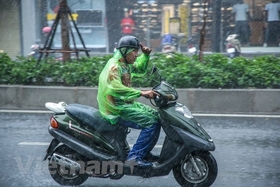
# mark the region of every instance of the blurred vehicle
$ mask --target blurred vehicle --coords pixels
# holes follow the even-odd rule
[[[241,45],[237,34],[230,34],[232,35],[228,35],[228,37],[226,39],[226,47],[227,53],[230,58],[234,58],[240,56],[241,50]]]
[[[198,45],[196,38],[196,36],[192,35],[189,37],[188,36],[187,43],[187,47],[188,53],[192,54],[190,55],[198,54],[199,50]]]
[[[162,39],[162,52],[166,54],[168,54],[173,53],[177,51],[177,37],[175,35],[169,34],[165,34]]]
[[[31,45],[31,51],[28,55],[28,57],[32,57],[38,60],[40,56],[40,45],[38,44],[35,44]]]

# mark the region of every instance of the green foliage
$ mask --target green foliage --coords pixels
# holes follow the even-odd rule
[[[244,70],[245,69],[242,81],[244,81],[242,83],[251,87],[266,88],[279,88],[280,86],[280,68],[279,64],[280,64],[279,58],[277,58],[273,56],[264,56],[256,58],[250,62],[250,66],[245,66]]]
[[[61,74],[64,81],[66,85],[71,86],[96,86],[98,83],[98,79],[99,75],[106,63],[109,59],[111,56],[109,55],[107,56],[100,56],[88,58],[84,58],[77,60],[73,60],[70,62],[60,67],[62,73]]]
[[[204,62],[199,62],[197,56],[190,57],[182,54],[175,54],[168,58],[165,54],[155,53],[151,58],[148,70],[147,76],[140,78],[134,78],[133,87],[151,87],[158,83],[159,77],[155,74],[151,76],[150,72],[152,65],[156,65],[161,73],[163,79],[178,88],[246,88],[250,87],[259,88],[280,88],[280,58],[276,57],[272,55],[262,56],[250,59],[241,57],[230,59],[221,54],[215,54],[204,56]],[[15,60],[11,60],[5,53],[0,53],[0,84],[7,84],[40,85],[55,85],[78,86],[97,86],[99,75],[105,65],[112,55],[89,57],[91,58],[84,57],[78,60],[74,59],[64,64],[52,58],[43,59],[38,63],[36,59],[31,58],[19,57]]]
[[[11,72],[14,67],[14,64],[10,58],[6,53],[0,53],[0,82],[1,84],[5,83],[3,84],[8,84],[11,77]]]

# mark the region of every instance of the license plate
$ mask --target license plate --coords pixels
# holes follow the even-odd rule
[[[235,52],[235,48],[230,48],[226,50],[228,51],[226,52],[230,53],[234,53]]]
[[[171,47],[169,45],[168,47],[164,47],[164,50],[171,50]]]
[[[188,49],[189,53],[193,53],[196,52],[196,48],[194,47]]]

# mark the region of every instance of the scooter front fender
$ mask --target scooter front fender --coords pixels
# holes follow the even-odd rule
[[[186,148],[196,150],[213,151],[215,150],[215,145],[213,141],[207,141],[197,136],[182,129],[178,127],[174,126],[172,126],[174,129],[180,136],[183,140],[184,144]]]

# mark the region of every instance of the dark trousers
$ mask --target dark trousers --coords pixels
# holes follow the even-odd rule
[[[240,39],[240,42],[243,44],[248,44],[250,40],[250,27],[248,23],[248,21],[236,21],[235,24],[235,34],[239,34],[238,35]]]
[[[270,41],[278,41],[276,42],[280,43],[279,38],[280,40],[280,21],[268,21],[268,23],[265,34],[265,42],[263,43],[268,43]]]

